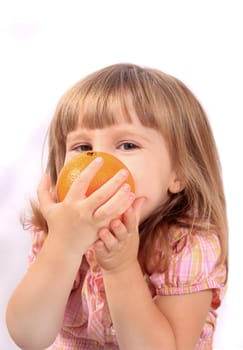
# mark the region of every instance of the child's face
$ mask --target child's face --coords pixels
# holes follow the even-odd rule
[[[114,155],[124,163],[132,173],[135,183],[135,191],[137,197],[143,196],[146,199],[142,208],[141,221],[145,219],[159,206],[168,199],[168,191],[173,192],[179,191],[179,181],[177,180],[175,171],[173,170],[169,154],[164,140],[161,134],[154,129],[143,126],[134,112],[131,113],[132,119],[132,123],[123,122],[107,127],[100,129],[85,129],[79,127],[67,135],[67,146],[65,162],[82,151],[92,150],[105,152]]]

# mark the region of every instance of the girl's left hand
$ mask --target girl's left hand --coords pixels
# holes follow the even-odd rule
[[[135,200],[132,206],[126,211],[121,219],[116,219],[111,221],[109,228],[102,228],[99,232],[99,239],[94,245],[95,254],[97,262],[101,267],[104,270],[108,272],[115,272],[124,270],[132,263],[137,260],[137,257],[139,245],[139,235],[138,228],[141,209],[145,199],[142,197]]]

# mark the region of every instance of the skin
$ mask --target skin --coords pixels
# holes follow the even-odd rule
[[[166,200],[169,192],[175,193],[182,189],[181,182],[173,168],[163,137],[155,130],[142,126],[133,112],[132,124],[124,122],[101,129],[88,130],[77,128],[68,135],[67,142],[66,162],[76,154],[88,149],[111,153],[125,163],[134,177],[136,190],[132,194],[127,184],[119,189],[127,175],[124,170],[120,172],[93,194],[86,198],[85,193],[92,178],[102,164],[102,160],[99,159],[91,163],[73,184],[63,202],[57,204],[52,197],[48,176],[44,176],[38,189],[38,195],[42,212],[48,223],[49,231],[44,245],[35,262],[30,268],[14,292],[9,302],[7,313],[7,323],[11,334],[16,343],[23,349],[39,350],[49,346],[54,340],[61,326],[65,307],[83,256],[89,247],[93,244],[97,261],[102,269],[105,288],[110,311],[119,344],[121,350],[163,350],[194,350],[209,308],[212,296],[210,291],[206,291],[182,296],[159,296],[153,299],[143,277],[137,257],[139,243],[138,224],[150,215],[150,213]],[[121,220],[116,218],[124,214]]]

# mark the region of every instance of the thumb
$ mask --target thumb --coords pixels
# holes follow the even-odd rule
[[[132,205],[124,214],[124,221],[127,226],[130,227],[131,231],[134,227],[134,225],[137,226],[139,225],[141,214],[141,209],[145,200],[145,197],[140,197],[135,199]]]
[[[41,211],[42,209],[42,208],[52,204],[55,203],[52,192],[51,191],[51,183],[50,178],[45,172],[42,176],[41,180],[38,187],[37,192],[38,197],[40,205]]]
[[[145,201],[145,197],[140,197],[138,198],[134,200],[136,201],[134,201],[132,206],[134,210],[137,221],[137,223],[139,223],[141,215],[141,210],[143,205]]]

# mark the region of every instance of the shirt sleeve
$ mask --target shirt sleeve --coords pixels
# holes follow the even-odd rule
[[[209,234],[195,233],[194,234],[182,236],[177,242],[170,261],[168,269],[164,273],[154,272],[149,278],[151,283],[155,291],[155,295],[179,295],[192,293],[210,289],[213,291],[213,297],[211,306],[215,309],[219,307],[224,293],[226,276],[226,265],[218,263],[221,250],[220,243],[218,236],[213,233]],[[180,247],[180,249],[176,249],[176,247]]]

